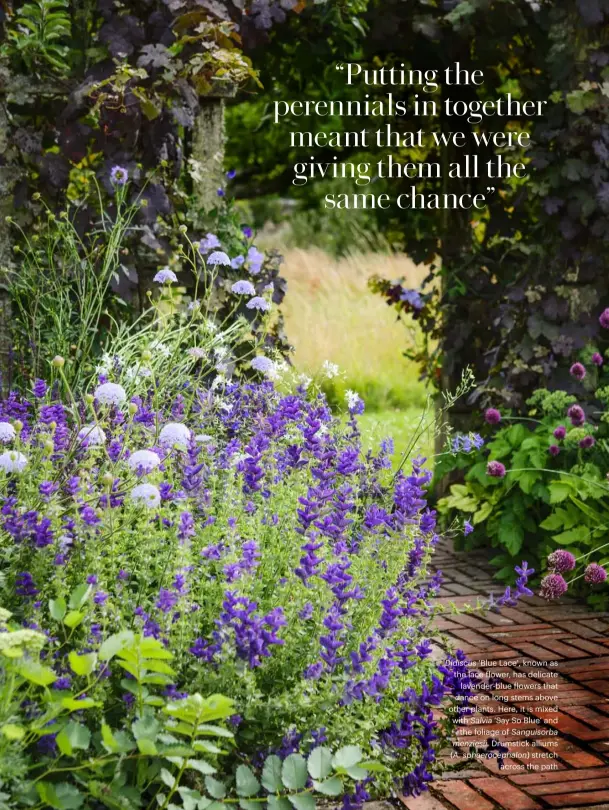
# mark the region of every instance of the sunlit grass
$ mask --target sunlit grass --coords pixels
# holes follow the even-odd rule
[[[403,455],[410,447],[412,438],[418,432],[422,413],[421,407],[412,407],[404,410],[388,410],[364,413],[358,419],[362,436],[362,444],[364,450],[370,449],[377,450],[381,441],[390,436],[394,443],[394,451],[392,459],[395,465],[399,463]],[[425,430],[412,448],[409,457],[423,456],[430,459],[434,451],[433,425]],[[426,415],[425,424],[429,424],[432,419],[432,412]]]
[[[425,401],[425,386],[418,379],[418,371],[414,363],[402,357],[404,350],[415,345],[417,334],[415,326],[397,321],[394,311],[368,289],[368,280],[374,273],[390,279],[406,277],[410,286],[417,287],[427,272],[425,267],[418,267],[405,256],[375,253],[360,253],[336,260],[321,250],[313,248],[309,250],[292,249],[285,251],[283,274],[288,279],[288,291],[283,308],[288,338],[295,348],[294,363],[299,370],[312,375],[318,373],[326,359],[337,364],[341,370],[341,376],[332,382],[331,399],[342,400],[346,389],[356,390],[366,401],[367,409],[388,412],[392,409],[422,407]]]

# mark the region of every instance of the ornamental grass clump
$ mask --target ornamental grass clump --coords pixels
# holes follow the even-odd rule
[[[164,362],[148,376],[133,378],[127,386],[106,372],[81,395],[73,390],[60,400],[61,376],[29,400],[14,394],[0,404],[4,448],[14,461],[0,468],[0,538],[4,563],[0,603],[11,614],[0,642],[31,633],[38,646],[0,644],[2,711],[0,782],[11,806],[82,807],[95,800],[107,807],[205,808],[214,801],[269,801],[269,806],[286,797],[297,810],[313,808],[315,795],[337,797],[349,808],[390,791],[421,792],[430,779],[442,733],[432,712],[448,696],[465,703],[472,687],[462,654],[440,666],[432,653],[431,600],[440,582],[427,571],[436,540],[435,515],[425,504],[430,473],[416,460],[410,474],[393,472],[386,452],[362,454],[356,417],[364,403],[352,396],[348,421],[333,416],[321,394],[268,381],[243,383],[182,370],[163,395],[156,381]]]

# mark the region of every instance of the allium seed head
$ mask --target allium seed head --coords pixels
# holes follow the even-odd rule
[[[554,600],[560,598],[568,589],[568,585],[562,576],[557,573],[551,573],[542,579],[540,589],[540,596],[545,599],[550,600]]]
[[[572,553],[563,549],[558,549],[549,555],[547,559],[548,568],[555,573],[560,573],[560,574],[574,570],[576,566],[576,559]]]
[[[603,582],[607,579],[607,572],[604,567],[596,563],[591,563],[585,568],[584,579],[588,584],[599,584]]]

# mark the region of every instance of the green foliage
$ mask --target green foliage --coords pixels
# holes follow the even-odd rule
[[[68,3],[64,0],[34,0],[21,6],[10,22],[10,26],[7,31],[7,40],[0,53],[9,59],[14,56],[22,59],[25,66],[28,70],[36,72],[46,69],[61,75],[69,73],[69,48],[66,43],[71,36],[71,22]]]
[[[609,486],[605,475],[609,465],[607,422],[602,419],[596,424],[588,422],[578,428],[571,425],[566,411],[576,398],[565,392],[540,389],[528,401],[528,417],[523,421],[513,421],[505,415],[485,447],[469,453],[446,454],[436,464],[436,481],[448,474],[459,476],[464,482],[452,484],[448,495],[439,500],[438,506],[445,528],[468,519],[474,527],[474,532],[459,540],[461,547],[468,548],[492,546],[500,552],[493,559],[499,580],[509,580],[514,564],[525,558],[539,573],[544,571],[547,556],[557,549],[566,548],[578,559],[603,563],[607,560],[606,539],[609,523]],[[487,460],[500,460],[508,472],[502,479],[487,475]],[[607,602],[607,594],[600,593],[589,596],[591,603],[602,608]],[[581,446],[580,442],[591,435],[596,442],[592,447]],[[560,426],[565,427],[565,438],[557,438],[553,433]],[[550,445],[559,449],[556,456],[549,452]]]

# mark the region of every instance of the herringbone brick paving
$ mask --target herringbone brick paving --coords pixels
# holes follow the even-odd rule
[[[436,621],[450,647],[462,649],[486,682],[493,675],[492,689],[484,689],[476,712],[459,728],[451,751],[443,752],[442,760],[451,768],[435,781],[426,795],[401,800],[409,810],[529,810],[591,808],[595,810],[609,810],[609,613],[596,613],[569,598],[551,604],[537,597],[522,599],[517,608],[506,608],[499,614],[473,615],[446,613]],[[499,591],[484,553],[456,553],[447,541],[437,549],[433,564],[444,573],[444,584],[438,600],[446,605],[474,604],[478,596],[485,598],[491,590]],[[472,744],[483,751],[489,738],[499,739],[510,750],[501,768],[497,757],[466,759]],[[543,667],[523,661],[547,662]]]

